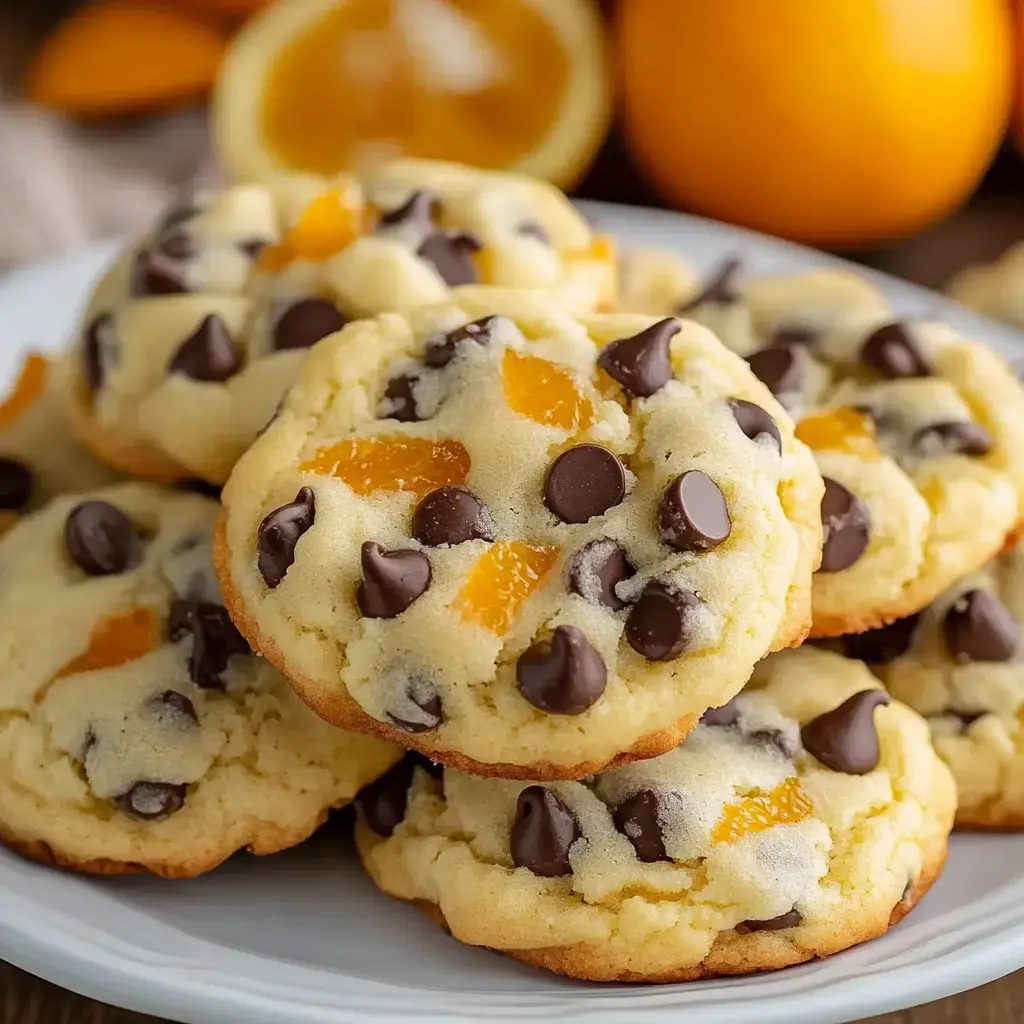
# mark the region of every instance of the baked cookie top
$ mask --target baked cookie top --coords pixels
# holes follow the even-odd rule
[[[832,953],[881,933],[922,895],[942,866],[955,800],[952,779],[931,748],[927,725],[915,712],[889,698],[864,665],[824,651],[807,648],[776,654],[759,665],[744,693],[709,713],[674,751],[578,781],[541,784],[474,778],[453,771],[424,770],[408,759],[359,795],[357,841],[366,866],[377,883],[392,895],[436,905],[456,939],[502,950],[552,970],[599,980],[677,980],[774,968]]]
[[[402,161],[361,180],[344,178],[325,192],[323,182],[290,177],[271,187],[241,185],[197,196],[167,212],[148,234],[122,254],[95,288],[75,342],[69,398],[78,435],[104,460],[135,475],[167,482],[197,476],[218,485],[272,413],[310,346],[354,318],[445,300],[453,287],[474,283],[544,289],[569,308],[588,310],[614,296],[615,261],[608,242],[597,238],[560,192],[532,179],[421,161]]]
[[[579,777],[620,757],[649,756],[675,745],[707,708],[735,694],[766,650],[799,641],[807,627],[809,582],[820,544],[820,477],[785,413],[747,368],[705,329],[670,319],[606,315],[575,321],[538,294],[464,291],[456,302],[352,324],[314,350],[274,422],[237,465],[224,494],[225,512],[215,555],[229,605],[241,628],[328,720],[397,740],[467,770],[513,777]]]
[[[984,314],[1007,322],[1019,327],[1024,327],[1024,250],[1024,243],[1017,243],[1009,248],[993,263],[972,265],[958,273],[948,285],[947,292],[953,299]]]
[[[59,498],[13,527],[0,546],[0,838],[28,855],[78,869],[103,873],[145,870],[168,876],[190,876],[211,869],[242,847],[267,854],[303,841],[334,806],[340,806],[397,760],[402,751],[371,738],[346,734],[316,718],[270,665],[254,655],[225,612],[210,557],[210,537],[218,508],[212,500],[149,485],[125,484],[82,496]]]

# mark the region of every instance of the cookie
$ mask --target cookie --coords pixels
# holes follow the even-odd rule
[[[1005,321],[1017,327],[1024,327],[1024,297],[1021,292],[1024,281],[1024,243],[1016,243],[992,263],[969,266],[954,277],[947,287],[947,292],[951,298],[988,316]]]
[[[225,513],[214,546],[228,606],[248,639],[286,674],[317,713],[341,726],[371,732],[472,772],[510,777],[579,777],[615,761],[655,755],[678,743],[706,708],[732,697],[765,651],[798,642],[807,631],[810,577],[820,548],[821,483],[809,451],[794,439],[787,415],[745,366],[702,327],[644,317],[600,316],[574,321],[538,293],[463,292],[458,302],[352,324],[314,350],[275,421],[238,464],[224,492]]]
[[[824,551],[813,589],[814,635],[827,636],[864,630],[920,610],[961,576],[977,568],[998,551],[1019,520],[1024,489],[1024,454],[1017,440],[1024,435],[1024,391],[1002,356],[938,323],[896,319],[883,296],[867,280],[847,271],[824,270],[774,277],[744,278],[737,260],[727,260],[677,312],[707,325],[742,357],[798,422],[797,436],[813,449],[827,486],[822,511]]]
[[[894,695],[924,715],[931,726],[935,749],[952,770],[959,789],[958,827],[1014,829],[1024,828],[1024,667],[1021,624],[1024,620],[1024,547],[1018,546],[954,585],[919,614],[894,623],[883,629],[844,639],[845,648],[869,661]]]
[[[101,459],[132,475],[165,482],[197,477],[218,485],[273,412],[311,346],[355,318],[445,300],[455,286],[478,283],[544,289],[568,306],[587,310],[614,294],[615,261],[607,243],[597,238],[560,192],[530,179],[426,162],[404,162],[383,168],[361,181],[343,178],[325,193],[322,184],[291,177],[272,187],[241,185],[197,196],[165,213],[151,232],[123,253],[95,288],[75,340],[68,400],[77,434]]]
[[[241,848],[266,855],[300,843],[324,820],[330,808],[342,805],[399,759],[402,750],[368,737],[346,734],[315,717],[268,662],[254,656],[223,608],[210,556],[210,536],[218,512],[215,501],[146,484],[125,484],[79,496],[59,498],[19,522],[0,544],[0,839],[28,857],[91,873],[112,874],[145,871],[168,877],[188,877],[209,871]]]
[[[708,712],[696,730],[671,752],[578,781],[546,784],[474,778],[408,758],[358,796],[357,846],[370,877],[388,894],[419,904],[463,943],[491,947],[527,963],[573,977],[603,981],[672,982],[774,969],[826,956],[880,935],[909,911],[927,890],[943,866],[956,798],[951,776],[931,747],[927,724],[915,712],[888,697],[863,664],[806,647],[773,656],[758,666],[748,688],[725,706]]]

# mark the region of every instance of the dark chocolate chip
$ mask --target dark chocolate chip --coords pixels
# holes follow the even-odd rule
[[[730,727],[738,724],[740,716],[740,710],[734,698],[720,707],[707,709],[701,717],[700,722],[705,725],[719,727]]]
[[[457,545],[475,539],[494,541],[493,525],[487,507],[470,491],[454,486],[444,486],[429,493],[421,500],[414,511],[412,523],[412,536],[425,546]]]
[[[140,781],[124,794],[113,801],[121,811],[146,820],[155,820],[171,816],[183,807],[188,788],[186,784],[178,785],[158,782]]]
[[[442,703],[440,697],[430,686],[419,681],[414,681],[407,689],[406,694],[408,699],[420,709],[422,715],[415,720],[404,719],[389,712],[387,717],[396,725],[409,733],[419,733],[429,731],[438,727],[443,721]]]
[[[483,247],[481,241],[471,234],[464,232],[437,232],[425,238],[416,253],[419,257],[432,264],[445,283],[452,287],[471,284],[477,282],[477,272],[472,256]]]
[[[367,826],[375,833],[383,837],[390,837],[404,818],[407,809],[408,793],[416,767],[424,768],[434,778],[441,778],[440,767],[418,753],[411,752],[377,779],[363,787],[355,797],[354,802]]]
[[[646,586],[639,599],[630,610],[626,625],[626,640],[633,649],[649,661],[673,660],[682,654],[691,642],[690,626],[693,615],[702,606],[699,598],[690,591],[679,589],[654,580]]]
[[[631,396],[644,397],[652,395],[662,388],[673,376],[670,354],[671,339],[681,330],[681,323],[673,317],[662,320],[634,336],[613,341],[604,347],[598,359],[598,365]]]
[[[759,405],[742,399],[729,399],[728,403],[739,427],[745,436],[752,440],[757,441],[761,438],[768,438],[781,455],[782,443],[781,434],[777,424],[773,417]]]
[[[525,237],[530,237],[535,239],[543,244],[550,246],[551,244],[549,235],[539,222],[532,220],[526,220],[519,223],[516,228],[516,233]]]
[[[929,425],[920,429],[914,434],[911,442],[914,449],[923,455],[952,454],[980,457],[987,455],[991,450],[994,444],[993,438],[985,427],[973,421],[947,421]]]
[[[698,295],[680,308],[677,312],[684,313],[704,304],[731,305],[738,303],[741,298],[738,283],[742,262],[738,257],[732,256],[726,258],[714,269]]]
[[[799,926],[803,920],[801,913],[794,908],[790,911],[772,919],[762,920],[748,920],[741,922],[735,926],[735,931],[739,934],[747,934],[765,931],[775,931],[787,929]]]
[[[863,343],[860,354],[861,361],[881,376],[890,379],[925,377],[931,375],[932,370],[906,324],[897,322],[884,325],[873,332]]]
[[[124,571],[132,564],[139,542],[139,535],[131,520],[116,507],[104,501],[91,500],[80,503],[70,512],[65,523],[64,538],[66,551],[72,562],[90,576],[113,575]]]
[[[182,262],[192,259],[196,253],[195,241],[185,232],[173,232],[157,240],[152,251],[177,262]]]
[[[255,260],[259,258],[263,252],[271,243],[268,239],[258,238],[253,238],[238,242],[237,246],[239,250],[251,259]]]
[[[803,359],[799,350],[782,347],[771,347],[762,349],[748,356],[746,360],[755,376],[777,397],[788,396],[801,390],[803,379]]]
[[[818,761],[834,771],[856,775],[868,774],[877,767],[880,756],[878,735],[874,721],[874,708],[890,703],[890,697],[882,690],[868,689],[855,694],[832,710],[823,714],[804,725],[801,731],[803,745]]]
[[[857,634],[849,634],[842,638],[843,653],[848,657],[856,659],[872,664],[884,664],[892,661],[906,653],[910,648],[920,616],[918,612],[905,618],[896,620],[888,625]]]
[[[385,418],[392,419],[402,422],[417,422],[421,419],[417,409],[414,393],[414,386],[419,380],[415,375],[403,374],[389,380],[384,393],[384,397],[388,402],[391,410]]]
[[[617,612],[627,604],[616,595],[615,588],[619,583],[632,577],[636,571],[622,548],[611,538],[599,538],[588,543],[575,554],[569,563],[568,576],[568,586],[570,591],[593,603],[600,604]]]
[[[432,229],[436,224],[441,202],[434,192],[424,189],[413,192],[403,204],[391,211],[381,215],[378,222],[379,226],[388,227],[403,226],[407,224],[417,225],[424,230]]]
[[[520,655],[515,669],[519,690],[527,701],[541,710],[551,714],[578,715],[590,707],[603,695],[607,678],[606,667],[600,655],[589,642],[583,632],[575,626],[557,626],[548,640],[536,642]]]
[[[818,571],[829,572],[839,571],[852,565],[864,554],[870,539],[870,517],[867,507],[843,485],[828,477],[824,477],[825,489],[821,505],[821,518],[823,529],[823,547],[820,567]]]
[[[429,588],[431,577],[430,561],[421,552],[410,549],[385,550],[376,542],[364,542],[361,549],[363,580],[358,586],[357,599],[362,614],[369,618],[392,618],[402,613]]]
[[[688,471],[672,481],[666,489],[659,505],[659,532],[665,543],[675,551],[707,551],[724,542],[731,534],[731,522],[724,496],[716,483],[700,471]]]
[[[664,838],[659,818],[659,804],[657,795],[652,790],[644,790],[618,805],[613,812],[613,820],[618,831],[627,837],[633,846],[639,859],[648,863],[669,860],[664,845]]]
[[[166,716],[179,726],[194,726],[199,724],[199,718],[194,705],[190,698],[178,691],[169,689],[151,699],[151,706],[162,716]]]
[[[114,320],[112,314],[101,314],[85,330],[83,348],[83,358],[85,377],[90,390],[95,392],[104,382],[106,364],[109,356],[114,351],[115,341],[113,326]]]
[[[170,373],[180,373],[192,379],[207,382],[222,382],[232,377],[241,369],[242,361],[228,328],[218,316],[210,315],[205,318],[192,335],[184,341],[173,356],[168,368]]]
[[[178,598],[172,602],[169,619],[169,636],[174,643],[191,637],[192,643],[188,659],[189,678],[198,686],[205,689],[223,689],[224,685],[221,675],[226,669],[232,656],[250,654],[250,647],[230,618],[225,608],[213,603]]]
[[[132,266],[130,287],[133,297],[143,297],[188,294],[191,290],[185,279],[185,261],[168,256],[157,248],[141,250],[137,255]]]
[[[812,348],[817,342],[819,338],[819,331],[808,327],[794,326],[781,326],[776,328],[770,339],[770,348]]]
[[[315,500],[312,488],[304,487],[298,491],[293,502],[275,509],[264,518],[258,529],[256,541],[258,556],[258,568],[268,587],[274,588],[279,585],[294,560],[295,547],[301,536],[310,529],[315,520]]]
[[[990,590],[974,589],[962,593],[947,611],[943,625],[946,643],[952,657],[959,662],[1006,662],[1016,657],[1020,640],[1020,624],[1007,607]]]
[[[515,818],[510,837],[510,849],[512,860],[516,867],[525,867],[534,874],[546,877],[564,876],[573,873],[569,858],[570,847],[582,834],[571,811],[552,791],[540,785],[531,785],[519,793]]]
[[[9,511],[20,511],[25,508],[30,498],[33,485],[33,479],[31,471],[21,462],[10,458],[0,457],[0,510]]]
[[[447,366],[455,357],[463,344],[472,342],[486,347],[491,341],[494,328],[500,317],[492,315],[475,320],[449,332],[441,338],[428,344],[424,353],[424,360],[427,365],[437,368]]]
[[[556,458],[549,468],[544,483],[544,503],[551,512],[564,523],[581,524],[619,504],[625,495],[626,484],[625,469],[616,455],[607,448],[595,444],[585,443],[569,448]]]
[[[342,329],[346,322],[345,318],[333,303],[323,298],[311,297],[298,300],[289,305],[277,319],[273,333],[273,348],[278,351],[309,348],[325,337]]]

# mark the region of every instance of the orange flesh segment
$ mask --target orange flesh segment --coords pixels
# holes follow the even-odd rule
[[[289,230],[281,243],[267,247],[260,255],[259,268],[268,273],[279,272],[295,260],[323,261],[343,251],[355,238],[369,230],[367,213],[358,201],[338,190],[332,190],[314,199],[304,210],[297,224]]]
[[[366,166],[400,154],[448,160],[484,167],[508,167],[532,152],[551,131],[570,80],[570,63],[563,45],[540,12],[523,0],[437,0],[431,5],[385,0],[349,0],[335,5],[281,47],[266,76],[260,110],[262,134],[270,150],[292,169],[324,174]]]
[[[795,436],[813,450],[839,451],[876,461],[881,453],[876,438],[874,423],[869,416],[854,409],[843,407],[831,412],[810,416],[801,421],[795,429]]]
[[[42,395],[50,365],[48,358],[38,353],[29,353],[24,360],[18,379],[13,389],[0,405],[0,429],[8,427],[20,417]]]
[[[56,678],[102,669],[114,668],[142,657],[154,650],[163,642],[163,632],[160,619],[152,608],[140,607],[102,620],[93,629],[87,649],[69,662],[57,673]]]
[[[509,349],[504,354],[502,372],[505,399],[512,410],[539,423],[569,431],[585,430],[593,420],[593,408],[591,403],[578,389],[571,375],[565,370],[546,360]]]
[[[808,817],[813,811],[812,801],[803,792],[798,778],[790,777],[775,788],[771,793],[744,797],[739,803],[726,805],[724,815],[712,833],[713,843],[733,842],[750,833],[758,832],[777,825],[796,823]]]
[[[557,558],[557,548],[548,546],[534,546],[518,541],[498,541],[474,564],[452,606],[464,620],[475,623],[498,635],[507,633],[520,607],[537,589]]]
[[[469,453],[460,442],[448,438],[438,441],[414,436],[393,435],[387,436],[348,438],[317,450],[313,457],[300,465],[300,470],[335,476],[349,486],[356,495],[365,496],[380,491],[405,491],[422,497],[438,487],[463,484],[468,476],[471,464]]]

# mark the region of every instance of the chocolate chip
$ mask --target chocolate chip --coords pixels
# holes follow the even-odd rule
[[[154,820],[171,816],[183,807],[188,788],[186,784],[179,785],[156,782],[140,781],[124,794],[113,801],[121,811],[146,820]]]
[[[769,345],[773,348],[812,348],[817,342],[819,338],[819,331],[808,327],[792,326],[782,326],[777,328],[771,336]]]
[[[861,775],[869,773],[877,767],[880,756],[878,736],[874,721],[874,708],[890,703],[890,697],[882,690],[868,689],[855,694],[832,710],[823,714],[804,725],[801,731],[802,744],[817,760],[832,770],[848,774]]]
[[[405,610],[428,589],[431,579],[430,561],[421,552],[410,549],[385,550],[376,542],[364,542],[361,549],[361,560],[363,579],[358,588],[357,599],[362,614],[369,618],[394,618]]]
[[[271,243],[269,240],[260,238],[253,238],[238,242],[237,246],[239,250],[252,260],[258,259],[262,253]]]
[[[192,291],[185,279],[185,262],[167,255],[156,248],[141,250],[135,258],[131,272],[130,289],[133,297],[144,297],[186,294]]]
[[[688,471],[672,481],[666,489],[659,506],[659,533],[669,547],[678,552],[710,550],[725,541],[731,533],[731,522],[724,496],[714,481],[700,471]]]
[[[419,379],[414,375],[404,374],[393,378],[389,381],[385,389],[384,396],[390,410],[386,418],[393,419],[402,422],[418,422],[421,418],[418,412],[413,388]]]
[[[447,366],[455,357],[463,344],[471,342],[486,347],[492,339],[493,331],[500,317],[496,316],[488,316],[466,324],[449,332],[440,339],[431,342],[426,348],[424,354],[424,362],[431,367],[440,368]]]
[[[853,565],[864,553],[870,540],[870,517],[867,507],[843,485],[828,477],[824,477],[825,489],[821,505],[821,518],[823,529],[823,547],[820,567],[818,571],[829,572],[839,571]]]
[[[125,571],[133,561],[139,541],[139,536],[131,520],[116,507],[104,501],[90,500],[78,504],[67,517],[64,532],[65,549],[72,562],[90,576],[112,575]]]
[[[782,443],[781,434],[776,422],[770,414],[761,407],[751,402],[740,399],[729,399],[728,403],[735,419],[743,434],[751,440],[758,441],[763,438],[769,439],[781,455]]]
[[[471,284],[477,282],[477,272],[472,256],[483,247],[481,241],[471,234],[464,232],[438,232],[428,236],[422,243],[416,252],[419,257],[432,264],[445,283],[452,287]]]
[[[396,227],[408,224],[417,226],[424,230],[432,229],[436,224],[440,208],[440,201],[434,192],[424,189],[413,192],[403,204],[391,211],[381,215],[378,222],[380,227]]]
[[[192,379],[207,382],[222,382],[234,376],[241,368],[241,359],[226,325],[217,315],[208,315],[192,335],[183,342],[173,357],[168,367],[169,373],[180,373]]]
[[[883,377],[890,379],[925,377],[932,374],[931,368],[906,325],[898,322],[884,325],[873,332],[862,345],[860,356],[863,363]]]
[[[273,589],[280,584],[294,560],[295,547],[300,537],[309,530],[315,520],[315,500],[312,488],[304,487],[298,491],[293,502],[275,509],[265,517],[258,528],[256,542],[258,557],[258,568],[267,586]]]
[[[663,833],[659,819],[659,806],[657,794],[650,790],[644,790],[621,803],[613,812],[613,820],[618,831],[626,836],[632,844],[639,859],[647,863],[670,860],[665,850]]]
[[[552,792],[543,786],[533,785],[522,790],[519,795],[515,818],[510,837],[510,851],[515,867],[525,867],[534,874],[546,877],[564,876],[573,873],[569,858],[570,847],[582,835],[571,810]]]
[[[532,220],[525,220],[516,225],[516,233],[521,236],[533,238],[545,245],[551,246],[550,238],[547,232],[539,222]]]
[[[958,454],[976,457],[985,456],[990,452],[994,444],[991,434],[981,424],[971,421],[948,421],[929,425],[918,430],[912,438],[912,447],[923,455],[950,454]]]
[[[195,243],[192,238],[184,232],[173,232],[158,240],[152,250],[173,261],[180,262],[186,261],[195,257],[196,251]]]
[[[625,635],[628,643],[636,652],[650,661],[674,660],[685,651],[692,639],[690,628],[692,617],[701,606],[699,598],[690,591],[679,589],[654,580],[646,586],[638,601],[634,604],[627,619]]]
[[[551,512],[564,523],[582,524],[622,502],[625,493],[626,483],[625,470],[621,462],[613,452],[599,445],[585,443],[569,448],[556,458],[549,468],[544,484],[544,503]]]
[[[739,934],[747,934],[765,931],[777,931],[799,926],[803,920],[801,913],[794,908],[790,911],[772,919],[762,920],[748,920],[741,922],[735,926],[735,931]]]
[[[541,710],[551,714],[578,715],[590,707],[603,695],[607,678],[606,667],[600,655],[589,642],[583,632],[575,626],[557,626],[549,640],[536,642],[519,656],[516,668],[516,676],[519,690],[527,701]]]
[[[742,262],[738,257],[733,256],[725,258],[712,273],[697,296],[692,300],[679,308],[677,312],[683,313],[704,304],[731,305],[739,303],[741,296],[738,286],[738,280]]]
[[[959,662],[1006,662],[1015,658],[1020,643],[1020,624],[1007,607],[991,591],[976,589],[963,592],[947,611],[943,625],[945,640],[952,657]]]
[[[278,318],[273,330],[273,348],[278,351],[309,348],[325,337],[342,329],[346,322],[345,318],[334,304],[326,299],[312,297],[298,300],[288,306]]]
[[[190,637],[192,641],[188,662],[189,678],[198,686],[205,689],[223,689],[224,685],[221,675],[226,669],[232,656],[250,654],[250,647],[230,618],[225,608],[214,603],[181,599],[172,601],[169,619],[169,638],[175,643]]]
[[[803,358],[798,350],[780,347],[762,349],[748,356],[746,360],[755,376],[777,397],[790,395],[800,391],[803,379]]]
[[[33,486],[33,479],[31,471],[22,463],[10,458],[0,457],[0,510],[9,511],[20,511],[25,508],[29,500]]]
[[[115,351],[114,319],[111,314],[101,314],[85,329],[83,348],[83,358],[85,377],[90,390],[94,392],[104,383],[106,365],[109,357]]]
[[[569,563],[568,574],[568,587],[571,592],[578,594],[588,601],[605,606],[616,612],[627,605],[616,594],[615,587],[621,582],[632,577],[636,571],[622,548],[611,538],[599,538],[588,543],[575,554]]]
[[[740,717],[740,710],[734,698],[720,707],[707,709],[701,717],[700,722],[705,725],[717,727],[730,727],[738,724]]]
[[[415,679],[407,689],[406,696],[423,714],[415,720],[405,719],[388,712],[388,717],[394,724],[411,733],[421,733],[437,728],[443,721],[442,703],[440,697],[429,684]]]
[[[199,724],[199,718],[192,701],[185,695],[175,690],[167,690],[151,699],[150,705],[159,713],[171,719],[171,721],[180,726],[194,726]]]
[[[368,827],[375,833],[383,837],[390,837],[404,818],[407,809],[408,793],[416,767],[424,767],[433,777],[439,777],[435,766],[420,754],[409,753],[380,777],[362,788],[353,800]]]
[[[662,388],[673,376],[670,354],[671,339],[681,330],[681,324],[676,318],[666,318],[633,336],[613,341],[604,347],[598,359],[598,365],[631,396],[644,397],[652,395]]]
[[[916,613],[882,627],[870,630],[863,633],[846,635],[842,639],[843,652],[846,656],[872,664],[884,664],[892,661],[906,653],[910,648],[920,616]]]
[[[457,545],[475,539],[494,541],[493,525],[487,507],[470,491],[454,486],[444,486],[429,493],[421,500],[414,511],[412,523],[412,536],[425,546]]]

